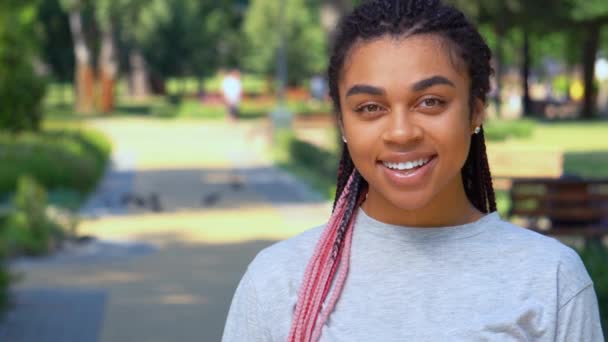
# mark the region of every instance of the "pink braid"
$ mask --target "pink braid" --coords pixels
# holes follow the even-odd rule
[[[312,256],[306,268],[299,293],[298,298],[288,339],[291,342],[306,342],[318,340],[323,326],[327,320],[337,301],[345,283],[350,255],[350,249],[355,214],[351,217],[346,229],[342,246],[338,251],[337,256],[333,255],[333,249],[337,239],[341,223],[346,213],[348,198],[354,194],[350,193],[351,186],[356,176],[357,171],[353,170],[329,220],[316,246]],[[324,308],[323,305],[330,291],[331,285],[335,277],[335,288],[329,301]],[[364,196],[357,200],[354,210],[359,207]],[[322,309],[324,313],[320,316]]]
[[[339,258],[340,261],[339,270],[336,280],[335,288],[329,301],[325,307],[322,315],[321,315],[317,326],[313,332],[312,341],[317,341],[320,337],[322,328],[329,317],[335,306],[343,289],[346,279],[348,273],[353,230],[356,217],[354,214],[345,233],[344,249],[340,251]],[[360,199],[359,199],[355,209],[359,208],[365,197],[363,193]],[[332,274],[330,279],[334,278]]]
[[[309,302],[304,302],[303,298],[303,294],[306,293],[310,294],[314,286],[312,279],[312,274],[316,275],[315,279],[318,275],[318,269],[324,264],[318,259],[323,259],[323,250],[327,250],[327,244],[331,242],[330,236],[332,235],[334,226],[337,226],[337,220],[343,213],[344,209],[344,203],[347,197],[345,196],[341,196],[338,202],[339,206],[337,206],[327,225],[327,227],[320,238],[316,248],[306,269],[302,287],[299,294],[299,300],[294,317],[297,317],[297,324],[302,324],[302,322],[310,304]]]

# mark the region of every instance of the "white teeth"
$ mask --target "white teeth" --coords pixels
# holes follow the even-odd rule
[[[397,163],[383,162],[384,166],[391,169],[402,170],[408,170],[424,165],[431,159],[427,158],[425,159],[421,159],[413,161],[410,161],[402,163]]]

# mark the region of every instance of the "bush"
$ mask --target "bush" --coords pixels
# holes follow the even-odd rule
[[[12,132],[18,132],[26,130],[31,130],[38,131],[42,120],[41,105],[45,91],[45,84],[39,77],[35,76],[30,65],[20,65],[25,62],[19,62],[15,67],[7,70],[9,72],[0,72],[0,102],[2,105],[0,108],[0,129]]]
[[[1,317],[1,313],[7,309],[8,303],[10,279],[10,274],[8,268],[5,264],[4,260],[0,260],[0,319]]]
[[[527,138],[532,136],[536,124],[533,120],[525,119],[520,120],[504,121],[491,121],[484,125],[484,134],[487,140],[492,141],[503,141],[510,137],[517,138]]]
[[[35,12],[35,3],[22,1],[18,2],[0,3],[0,104],[0,130],[5,130],[13,132],[19,132],[25,130],[38,130],[41,122],[41,105],[45,90],[45,82],[35,74],[32,61],[37,53],[36,49],[35,16],[31,15]]]
[[[30,176],[24,175],[19,178],[17,190],[16,194],[13,200],[13,209],[6,219],[4,223],[8,245],[7,248],[8,255],[43,255],[49,253],[52,249],[53,244],[64,239],[66,234],[61,230],[58,224],[50,220],[47,214],[48,199],[46,190]]]
[[[4,227],[5,217],[1,216],[2,215],[0,212],[0,320],[1,318],[1,313],[7,308],[8,302],[8,293],[11,277],[6,263],[6,259],[8,255],[8,248],[5,230]]]
[[[273,148],[273,158],[278,166],[292,173],[303,180],[328,199],[332,199],[335,194],[335,186],[338,158],[334,153],[329,152],[309,143],[297,139],[290,130],[281,130],[275,134]]]
[[[8,134],[0,134],[0,188],[0,194],[15,192],[20,174],[29,174],[46,188],[51,189],[59,188],[76,190],[82,194],[86,194],[93,189],[103,174],[110,154],[111,145],[107,138],[96,131],[82,130],[64,130],[51,131],[39,134],[25,133],[15,136]]]
[[[602,323],[603,331],[608,333],[608,249],[600,243],[587,243],[586,247],[582,250],[579,253],[594,283],[595,290],[597,295]]]

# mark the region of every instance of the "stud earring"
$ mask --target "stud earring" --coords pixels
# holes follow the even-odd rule
[[[480,133],[481,129],[480,126],[478,126],[474,129],[474,133],[476,134]]]
[[[347,143],[347,141],[345,137],[346,136],[342,136],[342,141],[345,143]]]

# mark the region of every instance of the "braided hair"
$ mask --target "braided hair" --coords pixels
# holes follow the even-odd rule
[[[338,26],[328,68],[329,90],[336,114],[341,121],[341,109],[338,85],[345,60],[355,44],[387,36],[403,38],[419,34],[436,34],[447,42],[450,54],[456,56],[456,60],[465,65],[470,78],[469,107],[472,115],[476,98],[486,104],[486,96],[490,89],[490,77],[493,71],[490,65],[491,51],[473,24],[458,10],[437,0],[369,0],[354,9],[352,13],[341,20]],[[296,306],[288,341],[318,341],[322,328],[338,299],[346,279],[353,227],[357,209],[364,200],[368,189],[368,184],[355,167],[345,143],[343,143],[337,175],[337,185],[332,214],[305,271]],[[480,132],[473,135],[469,152],[461,173],[466,195],[469,200],[480,212],[487,213],[496,211],[495,196],[486,151],[484,134],[482,126]]]

